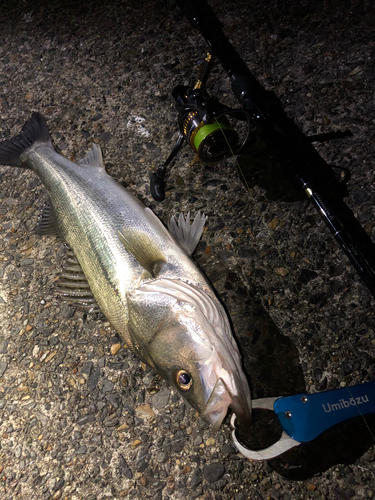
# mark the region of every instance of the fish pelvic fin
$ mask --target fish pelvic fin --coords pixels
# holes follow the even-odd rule
[[[83,165],[93,166],[94,167],[105,168],[102,155],[101,149],[99,145],[93,144],[92,148],[90,150],[86,156],[78,161],[78,164]]]
[[[33,113],[31,117],[24,125],[20,134],[8,140],[6,140],[0,143],[0,165],[19,166],[25,166],[23,160],[23,154],[37,142],[42,143],[50,143],[52,145],[47,125],[43,116],[39,113]]]
[[[189,256],[193,253],[201,237],[207,217],[204,213],[198,212],[195,217],[191,225],[190,222],[190,213],[189,211],[185,219],[182,213],[179,215],[177,223],[175,217],[172,217],[169,226],[169,231],[183,248]]]
[[[118,233],[121,242],[127,251],[133,255],[140,265],[154,277],[158,276],[163,266],[167,261],[167,259],[162,252],[147,233],[141,230],[130,228],[123,228]]]

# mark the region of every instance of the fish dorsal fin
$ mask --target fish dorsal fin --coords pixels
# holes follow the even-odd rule
[[[132,254],[141,266],[150,273],[153,277],[157,277],[167,260],[163,253],[154,242],[149,234],[141,230],[133,228],[123,228],[118,233],[121,242],[127,251]]]
[[[58,277],[56,284],[56,292],[63,297],[70,303],[87,309],[91,312],[98,312],[99,308],[92,293],[89,285],[81,267],[72,250],[69,247],[67,254],[67,261],[63,271]]]
[[[54,209],[49,199],[43,205],[41,209],[38,217],[36,229],[36,233],[40,235],[59,236],[59,232],[58,229]]]
[[[190,213],[189,211],[185,219],[182,213],[179,216],[177,223],[175,217],[172,218],[169,224],[169,230],[171,233],[184,249],[188,255],[191,255],[195,249],[201,237],[207,217],[199,211],[196,215],[192,224],[190,224]]]
[[[90,150],[86,156],[78,161],[78,164],[82,165],[86,165],[96,167],[105,168],[104,165],[101,149],[99,145],[93,144],[92,148]]]

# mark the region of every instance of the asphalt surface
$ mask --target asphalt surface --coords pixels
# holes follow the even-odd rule
[[[365,383],[375,379],[374,300],[309,201],[278,171],[266,145],[254,133],[247,154],[210,167],[195,160],[193,151],[185,144],[170,174],[165,202],[156,203],[149,194],[149,173],[168,157],[177,136],[177,116],[170,94],[176,84],[194,85],[207,49],[201,35],[192,28],[172,2],[87,2],[79,8],[68,1],[4,1],[0,6],[0,138],[5,139],[16,135],[33,110],[45,114],[56,150],[70,159],[82,158],[94,142],[101,145],[107,171],[155,211],[165,224],[176,213],[203,210],[208,216],[207,227],[194,257],[213,284],[231,317],[254,398],[317,392]],[[32,171],[0,166],[0,499],[23,499],[223,499],[371,499],[375,495],[374,418],[370,415],[352,420],[272,461],[254,462],[242,457],[232,445],[229,416],[217,434],[163,380],[128,351],[103,316],[69,306],[55,295],[54,282],[65,262],[66,247],[59,239],[36,236],[34,229],[46,192]],[[341,181],[350,170],[345,201],[371,239],[375,241],[375,108],[374,91],[375,25],[374,7],[370,1],[278,2],[255,3],[216,0],[211,3],[232,42],[260,83],[279,97],[286,111],[307,136],[350,130],[352,136],[314,144]],[[216,65],[208,82],[208,90],[230,106],[236,105],[226,74]],[[257,421],[244,439],[261,447],[274,438],[274,423]]]

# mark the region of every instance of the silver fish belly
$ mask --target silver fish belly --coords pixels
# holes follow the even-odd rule
[[[45,121],[41,115],[33,114],[19,136],[0,144],[0,164],[26,166],[37,174],[48,192],[52,208],[51,216],[59,234],[68,244],[76,257],[97,303],[103,313],[128,345],[171,384],[199,411],[212,423],[215,429],[219,427],[230,405],[240,421],[249,421],[251,409],[249,388],[241,366],[241,359],[224,309],[207,281],[190,257],[202,233],[205,217],[197,217],[191,226],[188,219],[181,218],[169,226],[174,238],[156,216],[128,191],[106,173],[99,147],[94,146],[86,158],[75,164],[58,154],[53,148]]]

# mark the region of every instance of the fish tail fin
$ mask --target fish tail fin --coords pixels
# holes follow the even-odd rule
[[[44,117],[39,113],[33,113],[31,117],[24,125],[20,134],[11,139],[0,142],[0,165],[21,166],[23,163],[22,155],[36,142],[45,143],[51,143],[49,131]]]

